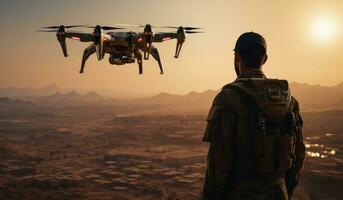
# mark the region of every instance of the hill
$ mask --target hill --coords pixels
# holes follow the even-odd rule
[[[326,110],[343,109],[343,82],[335,86],[330,87],[318,85],[300,84],[302,83],[292,82],[290,85],[291,91],[293,96],[297,98],[301,105],[301,109],[305,111]],[[212,102],[215,96],[220,90],[207,90],[203,92],[195,92],[193,91],[187,94],[183,95],[178,95],[166,93],[161,93],[157,95],[151,97],[134,100],[130,102],[132,103],[147,105],[154,105],[160,107],[165,110],[175,110],[179,111],[184,110],[189,111],[193,110],[202,111],[207,111],[211,105]]]
[[[99,104],[104,103],[107,99],[95,92],[89,92],[83,95],[75,91],[71,91],[67,93],[63,93],[57,92],[55,94],[47,96],[42,96],[26,97],[25,100],[32,102],[38,105],[43,105],[64,106],[69,105],[67,106],[74,105],[80,105],[95,104]]]
[[[20,88],[16,87],[0,88],[0,97],[18,98],[22,97],[31,96],[44,96],[51,95],[57,92],[61,91],[59,87],[55,85],[48,85],[48,86],[41,88],[36,89],[28,87]]]
[[[3,106],[24,106],[31,105],[31,103],[29,102],[24,101],[17,99],[12,99],[5,97],[0,97],[0,104],[1,108]]]
[[[0,97],[0,118],[4,119],[6,120],[9,115],[14,115],[14,112],[12,111],[22,111],[25,113],[26,113],[32,109],[36,108],[35,107],[31,102],[29,102],[17,99],[13,99],[5,97]]]
[[[103,104],[115,106],[119,108],[123,107],[135,110],[138,108],[159,112],[157,111],[168,112],[172,111],[181,112],[207,112],[210,107],[215,96],[220,90],[208,90],[201,92],[192,91],[184,95],[180,95],[167,93],[161,93],[151,97],[134,99],[129,100],[125,99],[115,101],[104,97],[93,91],[89,92],[85,94],[81,94],[75,91],[66,92],[53,85],[39,89],[25,88],[14,88],[0,89],[0,97],[5,94],[10,98],[15,99],[19,98],[22,100],[32,102],[37,105],[59,106],[84,105],[103,105]],[[331,87],[318,85],[311,85],[304,83],[291,82],[290,85],[292,95],[297,98],[300,103],[302,111],[309,111],[332,110],[343,109],[343,82],[337,85]]]
[[[303,109],[314,110],[343,109],[343,82],[335,86],[330,87],[318,85],[301,84],[294,82],[290,84],[292,95],[298,99]]]

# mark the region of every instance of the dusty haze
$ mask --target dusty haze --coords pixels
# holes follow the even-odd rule
[[[266,74],[271,77],[284,78],[302,83],[317,84],[332,86],[341,82],[343,71],[343,58],[340,54],[343,49],[342,29],[343,7],[343,1],[266,1],[262,4],[257,1],[227,1],[222,0],[157,1],[153,0],[139,1],[130,0],[120,1],[65,1],[37,1],[2,0],[0,4],[0,24],[2,28],[0,58],[1,62],[0,73],[0,89],[11,86],[39,88],[51,84],[56,84],[63,88],[104,90],[109,91],[118,96],[138,96],[155,94],[161,92],[168,92],[176,94],[184,94],[192,90],[201,91],[220,88],[224,84],[233,80],[235,76],[232,65],[233,61],[233,48],[235,41],[240,34],[247,31],[253,31],[261,33],[267,39],[269,59],[265,67]],[[188,25],[204,27],[207,33],[189,35],[179,58],[174,60],[175,40],[156,45],[159,49],[165,70],[165,74],[161,76],[158,72],[158,65],[154,60],[144,61],[144,76],[139,76],[136,64],[117,66],[110,65],[106,59],[99,63],[94,55],[88,61],[85,74],[78,74],[83,49],[89,45],[75,41],[68,41],[69,57],[65,59],[57,42],[54,34],[42,34],[33,31],[41,26],[64,24],[95,24],[109,25],[117,23],[143,24],[148,23],[156,25]],[[324,32],[323,38],[318,37],[312,27],[322,19],[329,19],[332,26],[329,33]],[[132,29],[137,32],[141,29]]]
[[[263,34],[267,40],[269,59],[264,69],[268,77],[289,79],[292,93],[299,101],[304,122],[303,135],[307,149],[304,170],[292,200],[342,199],[343,193],[343,136],[343,56],[343,1],[293,0],[276,1],[268,0],[233,1],[229,0],[104,0],[100,1],[88,0],[0,0],[1,48],[0,61],[0,199],[12,200],[23,199],[92,199],[110,200],[117,199],[178,199],[199,200],[206,170],[205,163],[208,147],[202,140],[205,129],[207,114],[214,97],[222,86],[236,77],[233,68],[233,48],[236,40],[242,32],[254,31]],[[137,64],[113,66],[108,63],[107,57],[99,63],[94,54],[88,61],[83,75],[78,74],[83,50],[90,44],[68,41],[69,58],[64,57],[54,34],[36,33],[35,29],[44,26],[64,24],[112,25],[117,23],[196,26],[203,27],[207,33],[188,35],[179,59],[174,59],[175,40],[156,45],[159,49],[165,72],[164,76],[159,74],[158,64],[152,59],[144,62],[144,75],[139,75]]]

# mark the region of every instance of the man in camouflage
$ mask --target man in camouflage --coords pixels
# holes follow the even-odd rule
[[[267,59],[265,39],[259,34],[252,32],[242,34],[238,39],[235,48],[235,57],[234,61],[237,78],[234,82],[224,86],[222,90],[215,98],[207,118],[207,125],[203,141],[210,143],[203,194],[205,200],[272,200],[291,199],[294,190],[299,180],[299,176],[302,170],[305,154],[305,147],[302,134],[302,119],[299,112],[299,105],[296,99],[290,95],[287,80],[267,79],[261,69]]]

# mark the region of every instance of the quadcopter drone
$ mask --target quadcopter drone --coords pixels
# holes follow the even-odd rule
[[[109,54],[109,63],[113,65],[121,65],[135,63],[136,59],[139,67],[139,74],[143,74],[143,58],[148,61],[150,53],[157,62],[158,62],[161,74],[163,74],[163,70],[159,54],[158,49],[152,45],[152,43],[161,42],[173,39],[177,41],[175,54],[174,58],[178,58],[183,44],[185,41],[185,34],[202,33],[198,31],[193,31],[200,28],[193,27],[179,27],[167,26],[158,28],[172,28],[178,30],[175,32],[164,32],[154,33],[152,30],[153,26],[149,24],[143,25],[125,25],[123,24],[118,26],[144,27],[144,31],[138,33],[130,31],[126,32],[116,32],[112,31],[106,33],[103,31],[126,29],[121,27],[103,26],[98,25],[94,26],[77,25],[67,26],[62,25],[56,26],[43,27],[42,30],[36,30],[39,32],[56,32],[57,39],[62,49],[64,57],[68,57],[67,49],[66,38],[77,40],[81,42],[93,42],[84,51],[81,64],[80,73],[83,73],[86,61],[95,52],[99,61],[103,59],[105,54]],[[69,31],[65,30],[71,28],[77,28],[75,27],[94,28],[93,33],[88,33]]]

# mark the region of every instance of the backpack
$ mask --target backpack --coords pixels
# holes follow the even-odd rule
[[[245,102],[248,106],[254,108],[256,116],[251,117],[254,119],[249,134],[251,134],[252,146],[247,145],[239,147],[235,155],[235,160],[233,168],[233,175],[236,180],[245,180],[262,178],[266,178],[271,181],[284,176],[284,172],[292,166],[292,160],[294,156],[296,133],[296,119],[293,111],[292,98],[288,86],[288,82],[285,80],[257,78],[242,78],[224,87],[223,90],[229,89],[237,93]]]

